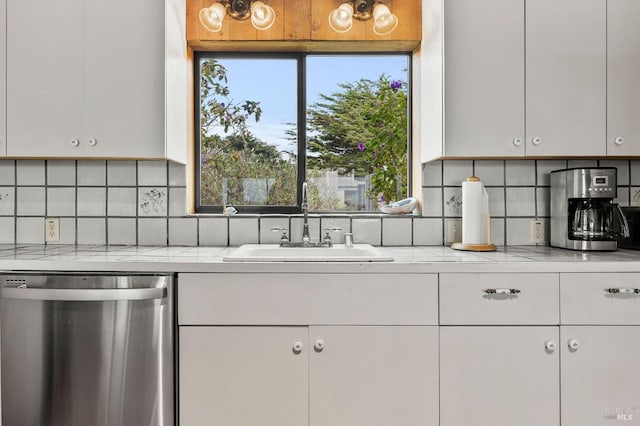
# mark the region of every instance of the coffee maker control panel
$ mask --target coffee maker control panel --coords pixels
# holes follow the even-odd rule
[[[612,199],[617,197],[617,170],[614,168],[584,168],[582,169],[568,169],[566,175],[566,189],[565,196],[568,198],[605,198]]]
[[[595,175],[591,177],[591,185],[587,189],[588,192],[592,194],[606,194],[610,195],[614,197],[615,188],[610,183],[609,176],[605,175]]]

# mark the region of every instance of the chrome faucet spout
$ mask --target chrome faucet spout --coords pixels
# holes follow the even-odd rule
[[[308,207],[307,182],[305,181],[302,185],[302,199],[301,208],[304,216],[303,219],[303,224],[302,241],[305,243],[310,242],[310,236],[308,220]]]

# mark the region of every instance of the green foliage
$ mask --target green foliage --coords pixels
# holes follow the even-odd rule
[[[353,83],[339,85],[340,91],[331,95],[320,94],[321,101],[310,106],[307,112],[308,135],[307,140],[307,150],[314,155],[308,158],[309,168],[321,170],[330,169],[345,169],[345,171],[355,171],[358,176],[365,176],[369,170],[364,158],[358,150],[357,144],[372,137],[368,129],[369,115],[366,106],[375,102],[375,92],[371,80],[361,80]]]
[[[378,92],[375,102],[367,106],[370,119],[368,123],[368,128],[372,138],[363,147],[363,153],[371,171],[371,180],[370,197],[379,197],[381,202],[399,200],[407,197],[408,157],[408,110],[406,84],[398,81],[389,81],[384,75],[377,83]]]
[[[295,189],[296,175],[295,156],[283,159],[277,148],[257,139],[248,128],[249,119],[259,120],[262,112],[259,102],[245,100],[238,104],[231,99],[227,82],[227,70],[215,60],[209,59],[201,63],[201,127],[200,131],[201,183],[201,205],[242,205],[253,204],[276,205],[296,205],[296,193]]]
[[[385,74],[376,81],[362,79],[352,83],[340,85],[338,92],[330,95],[321,95],[321,101],[309,107],[307,118],[308,174],[311,206],[319,210],[339,210],[348,208],[323,179],[325,171],[329,170],[345,176],[354,176],[363,181],[367,175],[371,185],[367,195],[372,201],[391,201],[406,198],[407,176],[407,83],[390,80]],[[295,151],[283,155],[278,148],[256,138],[247,127],[251,120],[259,121],[262,113],[260,102],[246,100],[239,102],[233,101],[228,87],[227,70],[213,58],[201,62],[200,99],[201,201],[201,205],[257,205],[292,206],[296,204],[297,160]],[[298,137],[294,129],[287,132],[294,145]]]
[[[373,200],[390,201],[406,198],[407,174],[407,84],[397,81],[390,81],[386,75],[382,75],[377,81],[362,79],[356,82],[340,85],[340,91],[331,95],[321,95],[322,101],[310,106],[308,114],[308,150],[313,154],[308,157],[309,168],[317,170],[330,169],[352,172],[357,176],[370,175],[371,186],[368,196]]]

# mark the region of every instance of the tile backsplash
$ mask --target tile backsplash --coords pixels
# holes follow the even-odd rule
[[[46,217],[60,217],[60,241],[47,244],[173,245],[233,246],[245,243],[278,243],[280,234],[271,230],[272,226],[289,228],[292,239],[299,239],[302,228],[302,215],[186,215],[186,166],[166,161],[41,160],[0,160],[0,243],[45,244],[44,221]],[[530,221],[534,218],[549,222],[549,171],[566,167],[613,166],[618,168],[618,202],[622,205],[640,205],[640,161],[509,160],[437,161],[424,164],[422,176],[422,215],[390,216],[378,214],[357,214],[310,215],[311,237],[318,240],[326,228],[342,228],[333,237],[336,242],[344,242],[343,232],[354,232],[354,242],[391,246],[441,245],[448,239],[445,233],[447,221],[461,218],[461,182],[475,173],[485,183],[489,195],[492,218],[492,238],[494,243],[512,245],[530,244]]]
[[[486,186],[490,201],[490,213],[492,217],[492,242],[499,245],[530,245],[530,220],[537,219],[545,222],[548,235],[550,214],[550,171],[559,169],[575,167],[616,167],[618,171],[618,198],[615,200],[623,206],[640,205],[640,161],[584,160],[477,160],[475,161],[437,161],[423,164],[423,200],[422,217],[427,218],[435,218],[429,233],[439,235],[443,241],[448,241],[448,237],[445,233],[447,221],[461,217],[461,182],[471,175],[478,176]]]

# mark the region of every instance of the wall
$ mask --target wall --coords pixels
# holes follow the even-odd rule
[[[168,245],[238,245],[244,243],[278,243],[279,234],[269,229],[276,226],[289,227],[293,239],[299,239],[302,227],[302,215],[240,215],[228,217],[219,215],[186,216],[185,212],[186,196],[185,166],[165,161],[148,161],[0,160],[0,243],[44,244],[44,217],[60,217],[60,241],[52,244]],[[548,223],[549,211],[549,171],[566,167],[597,166],[598,161],[437,161],[423,165],[422,188],[424,202],[422,216],[349,215],[345,214],[311,216],[312,237],[318,239],[321,229],[337,226],[354,233],[355,241],[388,246],[441,245],[445,241],[444,228],[447,220],[460,217],[461,181],[475,173],[487,184],[491,204],[493,241],[497,244],[529,244],[529,220],[540,217]],[[599,166],[618,166],[619,202],[623,205],[640,205],[640,161],[600,161]],[[335,240],[342,242],[340,233]]]

